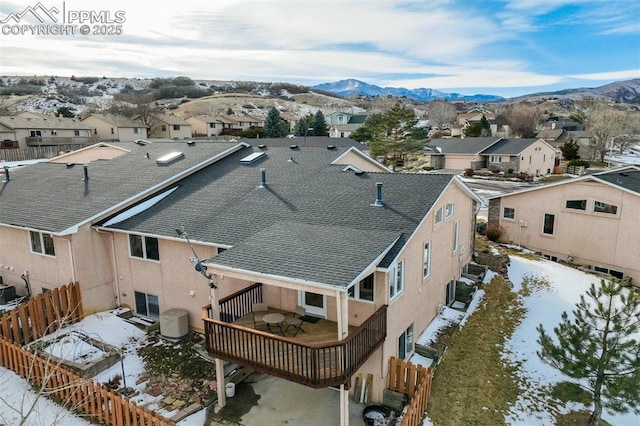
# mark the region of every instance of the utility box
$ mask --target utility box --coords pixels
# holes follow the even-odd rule
[[[188,311],[180,308],[172,308],[160,314],[160,332],[161,336],[170,339],[179,340],[187,336],[189,332],[188,315]]]
[[[6,304],[12,301],[17,298],[15,286],[11,285],[0,285],[0,304]]]

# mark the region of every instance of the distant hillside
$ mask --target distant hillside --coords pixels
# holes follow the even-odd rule
[[[354,79],[347,79],[331,83],[323,83],[310,88],[314,90],[320,90],[332,93],[344,97],[362,96],[373,97],[384,97],[388,96],[399,97],[404,97],[421,101],[444,100],[459,100],[471,102],[489,102],[504,101],[503,97],[492,95],[462,95],[458,93],[448,93],[432,89],[424,88],[412,89],[389,87],[384,88]]]
[[[533,98],[561,98],[578,99],[583,97],[608,98],[620,102],[636,104],[640,104],[640,79],[629,80],[616,82],[593,88],[586,88],[568,89],[552,92],[541,92],[525,95],[512,100],[519,100]]]

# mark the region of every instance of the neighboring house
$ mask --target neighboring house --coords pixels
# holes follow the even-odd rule
[[[101,141],[120,141],[124,142],[133,141],[137,139],[145,139],[148,137],[147,132],[147,126],[140,123],[129,118],[122,116],[110,114],[98,114],[92,113],[80,120],[94,129],[91,133]]]
[[[325,119],[329,128],[329,137],[334,138],[342,138],[349,137],[352,133],[363,125],[368,115],[362,114],[353,114],[342,112],[335,112],[326,116]]]
[[[586,131],[569,131],[569,136],[571,140],[576,142],[579,148],[578,153],[581,159],[590,161],[595,159],[597,154],[595,140],[593,136],[590,132]]]
[[[559,148],[563,144],[569,140],[570,140],[570,133],[562,129],[542,129],[536,136],[537,139],[542,139],[544,140],[555,148]]]
[[[275,140],[265,139],[258,145],[205,142],[121,143],[103,144],[51,161],[15,170],[0,193],[0,261],[5,284],[13,284],[24,294],[21,273],[27,278],[34,294],[72,280],[80,282],[85,312],[97,311],[118,306],[129,306],[139,315],[158,319],[169,308],[186,309],[190,327],[206,332],[208,349],[215,357],[220,378],[225,361],[315,387],[340,387],[340,411],[344,414],[355,374],[373,375],[371,401],[380,402],[388,377],[388,357],[407,358],[413,353],[414,340],[445,305],[453,303],[456,283],[474,252],[474,221],[480,201],[456,175],[395,174],[353,146],[277,146]],[[324,323],[327,331],[314,336],[310,329],[300,337],[280,337],[258,331],[241,320],[251,315],[252,301],[266,303],[273,312],[291,313],[298,304]],[[192,267],[199,261],[194,252],[208,269],[212,285]],[[254,350],[244,353],[236,343],[245,338],[255,341]],[[219,404],[224,405],[224,379],[218,379]],[[176,228],[187,233],[189,241],[175,233]],[[310,368],[298,371],[299,362]],[[267,351],[276,357],[261,357]]]
[[[154,117],[155,123],[151,127],[149,131],[149,138],[165,138],[177,140],[184,139],[188,139],[192,137],[191,125],[186,121],[178,117],[171,115],[159,115]]]
[[[491,137],[498,138],[508,138],[510,134],[510,130],[509,125],[504,116],[492,112],[480,110],[475,110],[470,112],[458,113],[456,117],[456,121],[451,127],[451,137],[465,137],[465,129],[472,123],[480,122],[483,116],[486,118],[489,124],[489,129]]]
[[[17,116],[0,116],[0,140],[8,142],[17,141],[19,148],[25,148],[35,146],[50,146],[80,144],[84,144],[89,143],[92,139],[92,131],[91,127],[77,119],[50,116],[46,117],[29,116],[25,117]]]
[[[621,278],[630,277],[633,285],[640,286],[640,228],[637,223],[640,216],[640,166],[632,166],[605,171],[535,188],[494,197],[489,200],[489,225],[500,226],[503,230],[501,240],[535,250],[551,260],[586,266],[594,271],[605,273]]]
[[[424,151],[430,166],[436,169],[445,169],[458,170],[471,169],[475,170],[487,168],[505,172],[527,173],[531,176],[551,173],[556,163],[557,154],[555,149],[541,139],[523,139],[481,138],[445,139],[433,139],[427,145]]]
[[[254,128],[260,128],[264,127],[264,118],[246,115],[223,115],[219,116],[205,115],[193,116],[189,117],[185,120],[192,126],[194,136],[205,136],[210,137],[227,134],[232,134],[247,130]]]
[[[565,117],[558,116],[554,116],[545,121],[542,126],[543,129],[561,129],[567,131],[583,131],[585,128],[584,124],[578,122]]]
[[[280,112],[279,114],[281,119],[285,120],[287,123],[289,127],[289,132],[293,132],[297,123],[298,119],[298,117],[294,115],[287,112]]]

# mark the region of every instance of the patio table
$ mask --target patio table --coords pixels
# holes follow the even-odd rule
[[[272,329],[271,328],[272,325],[277,325],[280,331],[280,334],[284,336],[284,332],[282,328],[282,323],[286,317],[282,314],[278,313],[272,313],[270,314],[264,315],[263,320],[267,325],[269,331],[273,333]]]

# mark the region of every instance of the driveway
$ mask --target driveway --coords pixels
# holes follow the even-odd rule
[[[205,426],[226,425],[262,426],[267,425],[299,425],[332,426],[339,425],[339,391],[328,388],[320,389],[314,389],[298,384],[258,373],[254,373],[242,382],[236,385],[234,397],[227,399],[227,405],[217,413],[214,413],[214,406],[209,407]],[[363,426],[362,412],[364,405],[350,402],[350,426]]]

